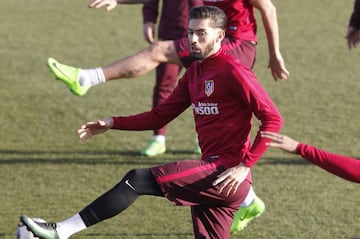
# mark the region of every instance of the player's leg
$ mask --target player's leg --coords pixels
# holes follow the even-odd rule
[[[48,67],[55,77],[65,83],[75,95],[84,95],[90,87],[96,86],[97,84],[116,79],[137,77],[143,75],[156,68],[161,62],[167,62],[181,65],[181,62],[176,50],[174,41],[170,40],[168,41],[158,41],[152,44],[148,47],[130,56],[121,59],[101,68],[82,69],[70,66],[60,63],[54,59],[50,58],[48,60]]]
[[[154,87],[153,94],[153,108],[162,102],[170,95],[174,88],[177,82],[179,72],[181,68],[179,65],[166,63],[161,63],[156,69],[156,83]],[[158,129],[153,132],[153,136],[148,143],[145,148],[141,150],[141,154],[147,156],[155,156],[160,154],[165,153],[166,149],[165,134],[166,136],[166,126]]]
[[[127,208],[141,195],[148,195],[163,196],[163,194],[155,180],[150,168],[147,169],[136,169],[129,171],[121,181],[110,190],[105,193],[88,205],[78,213],[71,217],[63,221],[56,223],[42,223],[36,222],[30,218],[23,215],[20,219],[27,227],[31,231],[40,238],[49,239],[65,239],[76,233],[102,221],[115,216]]]
[[[218,193],[218,188],[212,186],[212,184],[219,174],[225,170],[220,158],[214,157],[201,160],[184,160],[174,163],[162,165],[152,169],[153,173],[168,199],[179,205],[198,205],[195,217],[193,216],[195,238],[229,238],[231,225],[235,213],[248,194],[251,184],[248,180],[244,180],[240,185],[237,192],[227,196]],[[222,206],[226,207],[226,210],[230,210],[225,213],[217,208]],[[211,213],[219,213],[216,219]],[[212,221],[208,221],[210,217]],[[213,236],[220,235],[220,237]],[[228,235],[225,237],[222,235]]]
[[[250,187],[250,181],[245,180],[240,186],[236,193],[237,197],[236,200],[232,199],[228,200],[224,198],[223,202],[218,204],[206,204],[206,201],[202,202],[205,204],[201,205],[192,206],[191,209],[195,238],[220,238],[218,239],[230,238],[230,230],[231,224],[233,220],[234,214],[241,201],[245,198]],[[236,208],[236,202],[238,203]]]
[[[230,228],[233,217],[235,210],[228,207],[220,207],[205,205],[197,205],[191,207],[192,220],[193,224],[194,238],[207,238],[226,239],[230,238]]]
[[[175,44],[174,40],[166,40],[164,41],[158,41],[153,43],[148,47],[135,54],[121,59],[109,65],[102,67],[105,77],[106,81],[123,78],[132,78],[137,77],[143,75],[148,72],[155,69],[160,63],[171,63],[181,65],[180,59],[176,51]]]

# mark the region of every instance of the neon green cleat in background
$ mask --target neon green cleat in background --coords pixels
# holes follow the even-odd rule
[[[155,139],[151,139],[147,145],[142,151],[141,149],[141,155],[152,157],[153,156],[159,155],[165,153],[166,149],[166,147],[165,142],[160,142]]]
[[[54,59],[52,58],[48,58],[47,65],[52,74],[54,75],[56,79],[61,81],[66,84],[72,93],[76,95],[81,96],[85,95],[88,90],[89,90],[90,86],[83,86],[79,84],[78,77],[80,69],[81,68],[77,68],[65,65],[60,63]]]
[[[56,230],[56,224],[54,223],[47,223],[37,222],[30,218],[24,215],[23,214],[20,218],[20,220],[27,228],[30,231],[37,237],[43,239],[59,239],[59,236]]]
[[[202,152],[200,146],[197,144],[196,143],[193,153],[196,154],[200,155]]]
[[[264,213],[265,209],[265,205],[263,201],[258,197],[256,196],[252,204],[246,207],[240,207],[238,211],[235,214],[233,222],[231,228],[231,233],[234,234],[238,232],[243,231],[250,222],[254,219],[260,216]]]
[[[198,139],[195,139],[195,146],[193,152],[194,154],[198,154],[198,155],[202,154],[202,153],[201,149],[199,145]]]

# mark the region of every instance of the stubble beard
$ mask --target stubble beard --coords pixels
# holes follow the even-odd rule
[[[202,60],[208,57],[213,50],[214,50],[214,44],[208,44],[205,48],[202,54],[200,51],[200,53],[190,52],[191,57],[192,57],[197,60]]]

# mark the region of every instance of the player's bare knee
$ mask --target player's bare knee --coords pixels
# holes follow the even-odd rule
[[[177,54],[174,41],[155,41],[157,42],[152,43],[147,49],[153,61],[155,61],[161,63],[170,63],[181,64],[181,63]]]

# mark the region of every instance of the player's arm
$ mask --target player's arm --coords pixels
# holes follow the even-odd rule
[[[81,126],[77,131],[78,134],[80,139],[85,141],[95,135],[104,133],[113,127],[114,123],[113,119],[111,118],[107,118],[99,120],[87,122],[82,125]]]
[[[93,136],[107,132],[109,129],[137,131],[148,130],[153,130],[161,128],[175,118],[190,106],[190,99],[187,87],[187,80],[185,79],[186,73],[180,80],[178,84],[168,98],[163,102],[151,110],[146,112],[141,113],[128,116],[119,116],[111,117],[95,121],[88,122],[82,125],[77,131],[80,139],[83,140],[87,140]]]
[[[93,0],[88,4],[89,8],[100,8],[105,7],[106,11],[110,11],[114,9],[117,5],[118,4],[133,4],[146,3],[154,1],[155,0]]]
[[[155,37],[156,32],[155,27],[158,16],[159,10],[158,12],[159,6],[159,0],[157,0],[144,4],[142,9],[143,17],[143,35],[145,40],[149,43],[153,43],[155,39],[156,35]]]
[[[307,160],[313,163],[327,171],[342,178],[353,182],[360,183],[360,160],[350,157],[336,154],[332,153],[322,150],[310,145],[299,143],[297,149],[297,153]]]
[[[355,0],[354,5],[354,9],[351,15],[349,22],[349,26],[352,26],[353,28],[360,29],[360,0]]]
[[[348,48],[351,49],[357,47],[357,46],[360,42],[360,0],[356,0],[354,3],[354,10],[350,18],[347,32],[345,37],[347,40]]]
[[[297,152],[297,148],[299,144],[299,142],[285,135],[282,135],[278,133],[267,131],[261,131],[260,133],[262,138],[266,138],[271,140],[271,142],[269,142],[265,143],[269,146],[281,149],[282,150],[289,153],[296,154]]]
[[[100,134],[107,132],[110,129],[123,130],[134,131],[153,130],[158,129],[169,123],[173,119],[175,118],[188,107],[188,104],[180,106],[173,105],[160,105],[150,111],[128,116],[116,116],[89,122],[84,123],[77,131],[80,139],[85,141],[94,136]]]
[[[298,154],[305,159],[311,162],[329,172],[340,177],[350,181],[360,183],[360,160],[350,157],[336,154],[325,151],[317,148],[311,145],[301,143],[285,135],[282,135],[277,133],[264,131],[265,132],[261,132],[261,137],[272,140],[267,144],[272,147],[278,148],[286,152],[294,154]]]
[[[257,132],[256,136],[253,141],[250,150],[246,154],[242,161],[245,165],[252,168],[265,152],[269,146],[267,144],[270,140],[261,137],[261,131],[279,132],[283,124],[283,119],[279,111],[269,95],[255,75],[250,69],[245,68],[244,67],[242,71],[241,68],[237,71],[239,75],[238,74],[239,84],[233,86],[234,89],[237,89],[237,93],[242,101],[248,105],[255,116],[260,122],[259,128]]]
[[[289,74],[288,70],[286,69],[284,61],[282,56],[280,52],[278,23],[277,18],[276,9],[271,0],[249,0],[250,4],[260,11],[262,20],[264,27],[267,39],[269,52],[269,65],[268,65],[275,80],[285,80],[288,78]]]

